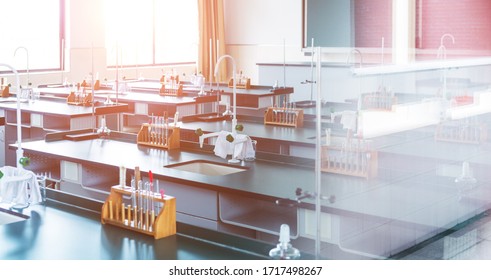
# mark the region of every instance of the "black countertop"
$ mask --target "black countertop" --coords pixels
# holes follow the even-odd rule
[[[271,245],[250,240],[240,239],[251,247],[249,252],[232,246],[236,242],[233,236],[220,235],[221,245],[203,240],[208,239],[218,238],[209,234],[203,229],[198,230],[203,238],[192,237],[186,234],[197,230],[178,223],[178,234],[156,240],[152,237],[142,234],[108,225],[102,225],[100,221],[100,213],[93,212],[62,204],[56,201],[48,200],[45,205],[39,204],[31,206],[21,212],[28,216],[27,220],[0,225],[0,259],[5,260],[205,260],[238,259],[242,260],[257,259],[266,259]],[[223,246],[229,242],[229,246]]]
[[[333,196],[335,200],[321,200],[322,211],[349,219],[355,218],[394,221],[402,225],[430,228],[436,227],[433,221],[421,218],[422,213],[432,213],[437,210],[442,212],[442,223],[451,226],[462,217],[471,217],[487,204],[485,197],[489,197],[491,191],[486,186],[490,179],[486,176],[478,177],[479,187],[462,199],[462,203],[448,203],[455,200],[457,195],[455,187],[454,177],[442,176],[434,169],[442,165],[453,164],[459,159],[479,156],[483,160],[483,150],[477,148],[461,147],[462,153],[455,154],[455,158],[450,158],[453,147],[452,143],[442,143],[424,154],[428,149],[419,150],[419,144],[434,143],[434,137],[422,131],[420,141],[406,139],[405,134],[399,135],[398,145],[385,143],[385,147],[379,150],[378,174],[376,178],[367,179],[322,172],[320,176],[321,188],[321,196]],[[295,198],[295,190],[299,187],[308,192],[315,192],[316,175],[312,166],[301,162],[281,161],[281,157],[273,159],[265,158],[243,164],[249,171],[220,176],[208,176],[166,168],[170,164],[180,163],[198,159],[224,163],[227,161],[210,153],[184,149],[167,151],[109,139],[95,139],[75,142],[66,140],[49,142],[41,141],[26,142],[22,145],[26,153],[44,154],[48,157],[86,163],[117,173],[120,165],[125,165],[129,170],[138,165],[144,173],[151,169],[156,178],[162,179],[161,187],[167,181],[213,190],[223,193],[237,194],[274,203],[279,198]],[[306,199],[296,207],[314,209],[314,200]],[[478,174],[486,174],[487,165],[472,165]],[[438,155],[447,150],[448,157],[444,159]],[[455,217],[454,212],[461,213]]]
[[[220,176],[210,176],[168,168],[165,166],[199,159],[227,164],[227,160],[206,152],[192,151],[186,151],[181,149],[169,150],[158,149],[110,139],[91,139],[93,140],[75,141],[63,140],[51,142],[40,141],[24,142],[22,146],[26,153],[35,153],[49,155],[50,157],[78,162],[85,162],[107,168],[116,172],[123,164],[131,173],[135,166],[139,166],[140,170],[145,174],[151,170],[155,178],[222,191],[228,191],[239,192],[251,195],[259,195],[270,199],[295,197],[295,190],[298,186],[310,191],[314,191],[314,171],[312,167],[264,160],[258,160],[251,162],[242,162],[241,166],[245,167],[248,171]],[[277,176],[272,174],[291,174],[287,176]]]
[[[238,122],[244,126],[243,134],[249,135],[255,139],[274,140],[298,144],[315,145],[315,140],[316,132],[315,128],[309,127],[300,127],[296,128],[292,127],[271,125],[265,125],[264,123],[243,121],[242,122],[239,117]],[[180,125],[182,130],[187,130],[194,131],[200,127],[205,132],[215,132],[224,130],[227,131],[231,131],[232,127],[231,121],[222,120],[224,121],[206,122],[201,121],[191,122],[185,122]],[[257,145],[261,145],[260,141]]]
[[[192,104],[196,103],[195,98],[187,96],[178,97],[174,96],[161,96],[157,93],[133,92],[118,93],[118,102],[124,102],[129,103],[138,102],[145,103],[166,104],[179,105]],[[50,95],[61,98],[67,97],[71,91],[70,88],[58,87],[44,87],[39,89],[45,98],[50,96]],[[112,90],[97,90],[95,96],[98,100],[103,100],[109,96],[112,101],[116,103],[116,92]]]
[[[67,104],[66,102],[56,102],[45,100],[37,100],[33,102],[28,102],[26,101],[20,102],[20,109],[24,112],[44,114],[73,117],[89,116],[93,114],[93,110],[92,106],[79,106]],[[112,105],[105,105],[101,103],[96,106],[95,105],[96,115],[98,110],[104,109],[105,110],[109,110],[114,113],[122,112],[128,109],[126,104]],[[16,98],[11,97],[0,99],[0,109],[11,110],[16,110],[17,108]]]
[[[270,86],[252,85],[248,88],[236,88],[236,95],[255,96],[262,96],[260,97],[282,94],[286,94],[293,93],[293,87],[279,88],[274,88]],[[153,80],[146,80],[142,81],[133,81],[127,83],[133,91],[152,91],[157,92],[160,90],[161,84],[159,81]],[[222,83],[218,84],[214,83],[211,86],[209,83],[205,83],[203,89],[205,92],[214,91],[218,91],[222,92],[226,94],[233,94],[233,87],[228,86],[228,84]],[[187,82],[184,82],[183,87],[183,91],[185,95],[190,96],[196,96],[201,89],[199,86],[195,86]]]
[[[144,176],[150,169],[155,178],[163,180],[161,184],[165,189],[165,180],[187,185],[256,198],[274,203],[278,199],[296,199],[295,192],[297,188],[310,192],[315,192],[315,170],[311,163],[301,160],[297,162],[281,161],[281,157],[272,159],[266,158],[256,160],[252,162],[242,162],[241,166],[247,168],[247,171],[220,176],[210,176],[168,168],[165,166],[199,159],[226,164],[227,160],[216,156],[212,153],[179,149],[173,150],[163,150],[110,139],[92,139],[94,140],[75,141],[63,140],[51,142],[46,142],[42,140],[22,143],[25,153],[41,154],[53,158],[85,163],[98,166],[116,174],[121,165],[127,167],[128,172],[133,172],[135,166],[139,166]],[[397,189],[397,185],[391,185],[389,181],[395,179],[382,176],[368,180],[363,178],[321,172],[321,194],[327,196],[332,195],[336,197],[335,203],[328,200],[320,200],[324,211],[334,213],[340,213],[360,215],[371,215],[383,217],[387,214],[386,210],[376,207],[360,208],[360,204],[354,203],[374,194]],[[306,199],[296,207],[314,209],[315,200]],[[405,209],[401,209],[401,213],[392,212],[392,216],[405,215]],[[384,194],[377,198],[381,204],[386,203]],[[383,163],[379,163],[380,168],[386,168]],[[406,176],[405,173],[398,176]],[[107,186],[108,192],[111,186]]]
[[[295,189],[300,188],[306,191],[314,192],[316,179],[313,164],[305,160],[293,161],[283,160],[289,157],[261,157],[252,162],[242,162],[247,171],[221,176],[208,176],[168,168],[164,166],[200,159],[227,164],[226,160],[216,156],[205,149],[201,150],[163,150],[110,139],[94,139],[82,141],[72,141],[64,140],[51,142],[37,141],[23,143],[23,149],[28,153],[44,154],[49,157],[87,163],[118,172],[119,166],[124,165],[131,171],[137,165],[144,173],[151,169],[156,178],[218,191],[237,193],[242,195],[256,197],[269,201],[286,198],[291,199],[295,198]],[[419,186],[419,182],[435,180],[443,185],[454,184],[451,177],[442,179],[435,172],[435,161],[442,160],[441,153],[445,153],[448,157],[441,164],[458,162],[471,156],[483,159],[483,149],[460,146],[458,155],[452,143],[441,143],[432,149],[419,149],[417,143],[422,145],[435,144],[432,134],[421,132],[420,141],[408,141],[405,133],[396,135],[388,139],[381,139],[376,144],[379,152],[378,169],[378,176],[370,179],[321,172],[321,195],[335,196],[335,203],[322,199],[323,211],[329,212],[384,217],[389,213],[391,218],[406,220],[414,210],[394,205],[400,195],[402,200],[407,194],[405,189],[408,184]],[[441,198],[453,195],[453,190],[448,188],[440,188],[440,195],[417,198],[425,205],[431,205],[438,202]],[[307,199],[299,207],[313,208],[314,201]],[[394,162],[406,162],[407,167],[401,169],[394,166]],[[391,211],[387,211],[386,207],[392,207]],[[245,132],[249,131],[246,125]]]
[[[131,103],[135,102],[154,103],[179,105],[195,103],[215,101],[217,95],[212,95],[208,94],[204,96],[197,95],[201,89],[190,84],[186,83],[184,89],[183,96],[162,96],[158,94],[161,86],[161,82],[150,80],[146,81],[128,81],[127,83],[130,89],[118,94],[118,102],[124,102]],[[237,96],[246,98],[257,97],[265,97],[269,96],[289,94],[293,93],[293,88],[291,87],[273,89],[271,86],[264,86],[253,85],[249,89],[236,89]],[[67,97],[71,90],[69,87],[64,87],[60,85],[53,85],[51,86],[42,86],[38,89],[43,96]],[[233,88],[229,87],[225,84],[214,84],[210,87],[207,83],[204,88],[205,92],[215,91],[219,90],[222,94],[231,95],[233,92]],[[109,96],[114,102],[116,98],[116,91],[109,89],[100,89],[95,91],[95,97],[100,99]],[[211,100],[202,97],[213,97]]]

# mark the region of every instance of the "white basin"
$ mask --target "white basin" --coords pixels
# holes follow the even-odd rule
[[[165,166],[168,168],[184,171],[196,173],[204,175],[213,176],[221,176],[241,172],[248,170],[243,167],[234,166],[208,161],[198,160],[194,160],[196,161],[192,161]]]

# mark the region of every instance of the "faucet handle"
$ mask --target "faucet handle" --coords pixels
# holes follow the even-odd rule
[[[302,188],[298,187],[297,187],[295,191],[295,195],[298,196],[302,195],[303,191]]]
[[[204,133],[201,128],[199,128],[195,130],[195,134],[198,135],[199,139],[200,148],[203,148],[204,140]]]

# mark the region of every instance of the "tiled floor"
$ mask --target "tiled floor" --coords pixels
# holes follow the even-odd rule
[[[401,257],[401,259],[408,260],[491,260],[491,211],[487,211],[468,222],[453,229],[448,231],[449,234],[440,236],[431,241],[421,245],[421,248],[415,249]]]

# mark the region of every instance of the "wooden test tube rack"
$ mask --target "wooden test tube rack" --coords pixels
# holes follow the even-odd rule
[[[157,239],[176,234],[176,208],[175,197],[165,195],[163,199],[160,194],[152,192],[150,195],[146,194],[142,195],[143,199],[153,199],[154,204],[163,203],[163,206],[159,213],[155,213],[155,218],[152,223],[152,217],[149,218],[150,213],[142,213],[128,205],[123,205],[123,195],[132,196],[131,187],[122,187],[118,185],[111,188],[111,191],[102,208],[101,219],[101,224],[108,224],[131,230],[152,236]],[[142,216],[146,218],[141,219]]]
[[[173,86],[167,86],[167,88],[165,83],[162,83],[159,93],[159,95],[164,96],[182,96],[183,94],[183,84],[179,83]]]
[[[487,141],[487,128],[485,124],[452,125],[448,124],[439,124],[436,128],[434,137],[436,141],[451,142],[455,143],[470,144],[479,144],[483,143]]]
[[[168,125],[165,127],[161,125],[152,125],[148,123],[143,123],[141,128],[137,136],[137,142],[139,145],[143,145],[160,148],[169,149],[173,149],[180,148],[180,128],[172,125]],[[155,131],[151,132],[152,128],[156,128]]]
[[[274,107],[269,107],[266,111],[264,117],[264,123],[268,125],[290,126],[291,127],[303,127],[304,115],[303,109],[290,108]]]
[[[70,92],[69,96],[67,98],[67,104],[73,105],[84,106],[88,106],[92,104],[92,92],[87,92],[84,96],[77,98],[77,97],[74,92]]]
[[[363,99],[362,108],[368,110],[390,111],[392,111],[392,106],[397,103],[397,97],[392,96],[388,94],[376,93],[372,93],[374,94],[368,94],[363,97]]]
[[[237,84],[236,83],[236,88],[241,89],[251,89],[250,78],[246,78],[244,79],[239,80]],[[233,88],[233,80],[234,80],[233,78],[229,80],[228,86],[229,88]]]
[[[376,151],[364,149],[357,149],[357,148],[341,152],[343,149],[339,147],[322,145],[321,150],[321,171],[325,172],[365,178],[372,178],[377,176],[378,168],[378,155]],[[331,155],[331,151],[343,156],[336,157]]]
[[[1,89],[1,97],[5,97],[3,98],[9,97],[10,93],[9,92],[9,86],[2,86]]]

